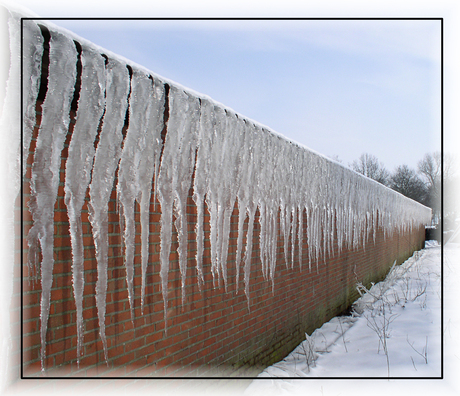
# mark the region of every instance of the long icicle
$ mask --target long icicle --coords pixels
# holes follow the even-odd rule
[[[158,167],[161,145],[161,133],[163,126],[164,102],[164,84],[157,80],[150,80],[149,83],[152,87],[150,97],[145,99],[148,104],[147,118],[145,121],[145,137],[140,141],[141,149],[140,158],[136,175],[136,185],[138,189],[138,195],[136,199],[139,203],[140,207],[141,231],[142,282],[141,289],[141,311],[143,315],[144,306],[147,268],[149,257],[149,225],[150,203],[152,188],[152,180],[155,176],[155,183],[156,181],[155,171]],[[155,202],[155,193],[153,198]],[[155,192],[155,187],[154,185],[153,190]]]
[[[202,291],[203,281],[203,262],[204,240],[204,232],[203,228],[204,218],[204,200],[208,187],[210,167],[210,154],[213,143],[212,118],[213,106],[207,99],[201,99],[201,110],[198,137],[194,183],[193,188],[193,199],[197,208],[197,221],[195,227],[196,241],[197,245],[196,260],[196,266],[199,290]]]
[[[105,70],[104,59],[99,53],[87,48],[83,48],[81,56],[82,68],[80,97],[78,104],[77,117],[69,147],[69,154],[66,162],[65,193],[65,201],[68,213],[73,258],[72,263],[72,271],[74,294],[76,305],[77,331],[77,365],[79,365],[83,340],[83,299],[84,277],[84,253],[81,212],[90,180],[91,172],[95,150],[94,143],[97,133],[98,124],[103,114],[105,102],[104,94],[105,78]]]
[[[99,142],[96,149],[90,187],[89,215],[96,252],[97,269],[98,277],[96,284],[96,302],[100,332],[106,363],[108,359],[107,341],[105,331],[105,324],[106,302],[109,240],[108,233],[108,207],[117,168],[121,153],[121,146],[123,138],[122,129],[124,124],[126,111],[128,105],[129,79],[128,71],[125,65],[113,59],[108,59],[106,67],[106,107],[101,131],[99,137]]]
[[[145,73],[134,70],[132,78],[132,89],[129,110],[129,124],[123,146],[118,173],[117,196],[119,203],[122,207],[124,222],[123,236],[125,245],[125,258],[126,278],[128,289],[128,295],[130,306],[131,320],[134,321],[134,289],[133,285],[134,271],[135,239],[135,224],[134,213],[136,200],[140,203],[141,209],[142,291],[141,311],[143,311],[145,279],[148,257],[148,215],[154,168],[151,152],[153,145],[153,128],[151,114],[154,102],[154,91],[151,79]]]
[[[44,371],[46,354],[46,337],[50,307],[50,300],[54,262],[54,206],[57,196],[61,161],[60,157],[68,130],[70,119],[69,114],[74,91],[76,76],[77,54],[74,42],[61,33],[51,32],[49,53],[50,57],[48,89],[43,105],[42,120],[37,140],[32,170],[31,189],[31,200],[29,206],[34,222],[28,236],[29,247],[37,245],[36,238],[38,238],[42,251],[41,274],[42,291],[41,304],[41,366]]]
[[[167,329],[168,291],[169,256],[171,247],[172,225],[173,210],[176,218],[176,226],[178,233],[179,251],[179,264],[182,281],[182,303],[185,299],[186,253],[187,233],[185,205],[190,187],[195,161],[196,146],[198,137],[199,101],[178,88],[172,87],[169,96],[170,117],[168,121],[166,138],[161,163],[158,181],[158,198],[162,209],[160,237],[161,239],[160,254],[162,289],[164,305],[165,325],[165,333]]]

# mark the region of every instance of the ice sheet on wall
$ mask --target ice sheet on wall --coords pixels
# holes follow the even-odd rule
[[[191,192],[198,213],[194,231],[197,249],[195,259],[198,287],[203,288],[204,210],[209,212],[211,269],[214,287],[228,288],[228,259],[231,216],[236,204],[238,209],[236,260],[237,286],[242,281],[250,309],[250,279],[255,216],[259,213],[259,257],[265,279],[270,282],[274,293],[277,265],[293,269],[308,259],[308,270],[315,270],[312,264],[334,255],[333,247],[336,241],[340,249],[361,247],[374,237],[376,227],[382,227],[386,236],[429,222],[431,214],[429,209],[306,148],[298,145],[211,100],[135,66],[129,66],[116,56],[103,54],[101,49],[84,42],[81,46],[82,74],[75,128],[71,138],[65,172],[65,191],[72,239],[74,290],[77,307],[78,346],[82,343],[81,286],[82,273],[81,212],[86,193],[97,262],[98,276],[95,292],[100,330],[106,361],[109,357],[105,329],[108,249],[108,207],[117,173],[116,191],[123,239],[127,289],[133,318],[135,293],[133,285],[135,246],[135,202],[140,207],[142,288],[141,305],[143,315],[146,275],[149,264],[149,239],[150,207],[158,197],[161,211],[160,274],[166,321],[168,313],[168,283],[172,234],[175,229],[177,234],[182,303],[186,300],[188,231],[187,200]],[[49,80],[32,168],[32,199],[30,207],[34,223],[29,235],[29,257],[33,261],[39,242],[43,258],[41,264],[42,294],[42,363],[45,358],[45,342],[53,264],[53,214],[59,180],[60,156],[69,127],[69,110],[76,79],[77,52],[73,40],[51,27]],[[32,76],[31,85],[36,84],[38,47],[39,37],[35,34],[26,34],[28,50],[36,54],[27,66]],[[25,109],[35,107],[35,94],[24,94]],[[278,243],[284,247],[284,259],[277,263]],[[304,242],[308,242],[308,252],[303,251]]]

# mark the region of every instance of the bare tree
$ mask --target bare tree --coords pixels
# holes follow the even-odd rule
[[[442,158],[440,152],[426,153],[424,157],[418,164],[418,171],[424,181],[427,192],[426,200],[426,204],[432,208],[434,215],[440,215],[441,186]],[[444,172],[444,178],[448,172]]]
[[[394,190],[406,196],[423,204],[427,205],[427,190],[426,186],[413,169],[411,169],[406,165],[402,165],[397,167],[394,173],[390,179],[390,187]]]
[[[377,158],[373,155],[366,153],[362,153],[358,160],[356,160],[350,165],[353,170],[378,182],[384,185],[388,185],[389,183],[390,173],[386,169],[383,164],[384,163],[379,162]]]
[[[458,225],[458,220],[460,213],[460,207],[458,198],[460,195],[460,176],[458,172],[459,167],[458,156],[452,153],[446,152],[441,156],[440,152],[432,154],[427,154],[419,164],[419,171],[425,178],[431,189],[431,200],[436,208],[432,211],[440,215],[441,197],[443,201],[444,207],[443,216],[444,230],[454,230]],[[429,175],[425,176],[426,172],[431,170],[431,162],[435,162],[436,166],[433,167],[434,171]],[[437,173],[435,168],[441,168],[442,161],[442,168]],[[441,192],[441,178],[442,180],[442,195]]]
[[[440,181],[441,173],[441,156],[439,152],[435,152],[431,154],[425,154],[424,158],[418,162],[418,172],[427,180],[425,180],[429,186],[434,186]]]

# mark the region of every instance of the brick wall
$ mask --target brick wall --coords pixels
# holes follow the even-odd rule
[[[250,305],[244,293],[243,271],[240,266],[240,280],[236,279],[236,254],[238,219],[238,206],[236,202],[232,215],[228,261],[228,290],[222,284],[214,286],[211,270],[209,213],[205,210],[205,247],[203,263],[204,282],[202,292],[198,288],[195,265],[196,244],[195,237],[196,207],[190,190],[187,204],[188,250],[185,305],[181,304],[181,281],[177,250],[177,234],[173,233],[168,289],[167,334],[165,328],[159,264],[160,242],[160,204],[151,197],[149,238],[150,250],[147,274],[144,313],[140,310],[141,280],[141,258],[139,209],[136,205],[136,231],[134,324],[131,320],[123,257],[124,251],[114,188],[109,205],[109,256],[106,328],[109,358],[106,364],[100,338],[95,297],[97,270],[91,225],[88,220],[87,196],[82,213],[85,264],[84,314],[84,346],[79,368],[76,362],[77,331],[71,269],[72,257],[67,210],[64,201],[64,175],[68,142],[62,153],[61,180],[54,215],[55,232],[54,253],[55,260],[50,315],[47,335],[46,364],[48,375],[167,376],[255,375],[266,366],[281,359],[303,340],[305,331],[310,333],[324,322],[347,309],[358,296],[354,287],[357,281],[367,283],[380,280],[396,259],[400,264],[415,250],[423,247],[424,235],[423,227],[412,232],[384,237],[382,227],[378,228],[374,245],[372,232],[364,248],[339,250],[336,242],[333,255],[309,263],[307,237],[300,253],[296,242],[294,251],[295,263],[294,268],[285,263],[283,236],[279,231],[273,293],[271,280],[264,278],[260,260],[258,211],[255,218],[250,283]],[[33,221],[26,205],[30,195],[29,181],[37,128],[30,149],[24,182],[23,233],[23,365],[25,377],[40,374],[40,282],[29,279],[27,235]],[[305,212],[302,227],[305,236],[308,225]],[[245,243],[248,222],[246,217],[244,232]]]

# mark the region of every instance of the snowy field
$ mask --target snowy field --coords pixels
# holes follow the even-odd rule
[[[355,313],[349,317],[336,317],[318,329],[294,350],[288,357],[268,368],[245,390],[245,395],[298,394],[341,395],[356,394],[373,388],[372,394],[391,393],[396,394],[404,389],[410,389],[413,395],[416,388],[425,394],[460,394],[453,374],[460,360],[458,340],[459,325],[455,294],[456,294],[460,245],[448,244],[444,251],[444,327],[441,323],[442,306],[441,247],[436,243],[428,243],[426,248],[416,253],[400,266],[393,268],[385,280],[366,290],[363,285],[358,285],[363,296],[355,303]],[[441,351],[441,335],[444,331],[444,380],[441,380],[443,363]]]

